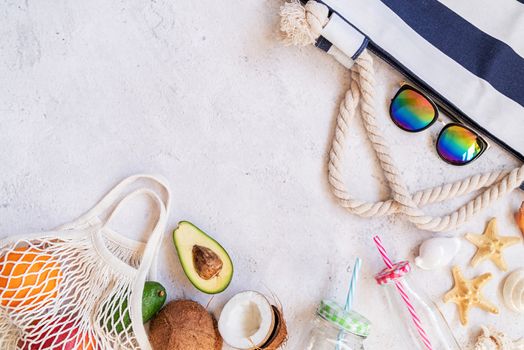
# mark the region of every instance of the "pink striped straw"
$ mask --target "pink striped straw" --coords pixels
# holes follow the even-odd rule
[[[401,281],[396,280],[395,283],[397,289],[401,297],[406,305],[411,316],[413,322],[420,336],[422,341],[428,350],[433,350],[431,343],[427,334],[423,328],[422,323],[413,305],[410,300],[409,296],[406,292],[405,288]],[[373,239],[380,254],[385,264],[388,268],[392,268],[393,264],[386,251],[379,236],[374,236]]]

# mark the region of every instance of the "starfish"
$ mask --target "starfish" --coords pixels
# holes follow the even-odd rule
[[[498,236],[497,222],[495,218],[494,218],[489,221],[483,235],[466,234],[465,238],[477,247],[477,251],[471,261],[471,266],[476,267],[481,262],[489,258],[501,271],[507,271],[507,264],[502,255],[502,251],[509,246],[514,245],[522,241],[521,237]]]
[[[492,278],[492,273],[486,273],[476,277],[472,280],[468,280],[464,278],[458,266],[454,266],[452,269],[452,273],[454,281],[454,287],[444,295],[444,303],[452,302],[457,304],[461,323],[465,326],[468,324],[468,316],[469,310],[473,307],[477,307],[485,311],[495,314],[499,313],[498,308],[484,298],[481,292],[481,288]]]

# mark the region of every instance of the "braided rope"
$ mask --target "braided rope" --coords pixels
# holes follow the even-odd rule
[[[375,79],[372,56],[366,50],[359,56],[351,70],[351,80],[350,87],[340,105],[330,151],[328,165],[328,180],[332,192],[342,207],[351,213],[364,217],[385,216],[400,213],[404,215],[420,229],[438,232],[451,230],[470,220],[474,216],[517,188],[524,180],[524,165],[509,171],[498,170],[482,174],[478,174],[456,182],[442,185],[411,194],[403,182],[399,171],[390,153],[388,143],[380,131],[375,116]],[[393,197],[384,201],[370,202],[352,197],[347,188],[342,175],[344,150],[350,122],[356,115],[359,111],[369,139],[376,154]],[[281,12],[281,30],[285,33],[288,43],[303,45],[311,44],[311,40],[319,37],[323,25],[327,23],[327,6],[310,0],[304,8],[295,0],[283,6]],[[456,210],[444,216],[429,216],[422,210],[423,206],[434,203],[442,202],[480,190],[486,189],[477,196]],[[295,18],[302,18],[299,25],[288,16],[292,13]]]

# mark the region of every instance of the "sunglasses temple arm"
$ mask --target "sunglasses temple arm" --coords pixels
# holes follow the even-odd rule
[[[524,191],[524,182],[520,185],[519,189],[520,187],[520,190]]]

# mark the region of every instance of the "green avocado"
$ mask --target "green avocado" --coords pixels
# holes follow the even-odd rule
[[[160,283],[152,281],[147,281],[144,286],[142,301],[142,319],[143,323],[148,322],[161,308],[164,304],[167,296],[165,288]],[[107,329],[115,329],[117,333],[120,333],[126,329],[131,325],[131,321],[128,309],[128,301],[126,298],[113,313],[113,317],[109,318]],[[125,310],[125,315],[121,318],[121,313]]]
[[[190,222],[181,221],[173,233],[174,242],[181,264],[186,275],[193,285],[202,292],[209,294],[216,294],[225,290],[231,282],[233,275],[233,265],[230,257],[224,248],[216,241]]]

